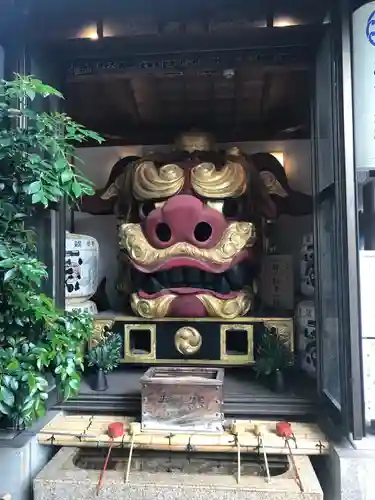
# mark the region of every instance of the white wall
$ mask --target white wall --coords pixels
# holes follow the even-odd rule
[[[91,235],[98,240],[100,247],[100,279],[107,275],[107,292],[114,309],[121,310],[122,305],[115,291],[114,285],[117,273],[117,256],[118,248],[117,244],[116,221],[115,216],[94,216],[78,213],[75,218],[75,232]],[[310,141],[304,140],[287,141],[247,142],[219,145],[224,147],[236,145],[246,153],[267,152],[284,152],[284,166],[291,188],[311,194],[311,164]],[[146,146],[136,145],[121,147],[102,147],[77,149],[77,153],[85,163],[80,168],[95,184],[99,188],[104,187],[114,164],[122,157],[134,155],[141,156],[151,151],[168,150],[170,146]],[[298,284],[298,267],[299,247],[303,234],[312,230],[312,216],[296,218],[284,216],[279,219],[277,234],[277,240],[279,251],[283,253],[291,253],[295,256],[296,282]]]

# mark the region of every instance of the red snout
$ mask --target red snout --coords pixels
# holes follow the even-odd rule
[[[218,211],[207,206],[199,199],[191,195],[182,194],[170,198],[161,208],[157,208],[151,212],[145,220],[144,229],[147,239],[154,248],[165,248],[180,242],[186,242],[200,248],[213,248],[222,236],[224,231],[227,227],[227,223],[223,215]]]

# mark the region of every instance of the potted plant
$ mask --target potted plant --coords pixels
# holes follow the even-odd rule
[[[293,357],[289,347],[286,342],[279,335],[276,329],[273,328],[269,329],[265,328],[261,336],[257,351],[257,359],[254,368],[258,376],[262,375],[265,376],[272,376],[272,385],[275,392],[283,392],[285,387],[284,378],[284,370],[291,364]]]
[[[88,315],[67,312],[58,309],[51,298],[42,293],[43,283],[48,277],[46,266],[38,259],[37,238],[31,226],[42,210],[53,208],[64,197],[72,203],[83,195],[93,193],[92,186],[73,164],[76,144],[91,139],[98,141],[102,140],[96,133],[87,130],[62,113],[39,112],[35,110],[39,99],[61,99],[62,95],[55,89],[30,76],[16,75],[13,81],[0,81],[0,277],[0,415],[2,421],[13,422],[16,427],[27,426],[45,413],[50,375],[52,374],[59,394],[63,398],[67,398],[78,391],[84,355],[82,347],[92,333],[93,321]]]
[[[120,363],[121,358],[122,340],[119,334],[110,333],[102,339],[98,344],[88,349],[87,358],[88,366],[96,369],[94,378],[92,384],[92,389],[96,391],[105,391],[108,387],[106,375],[109,372],[115,369]]]

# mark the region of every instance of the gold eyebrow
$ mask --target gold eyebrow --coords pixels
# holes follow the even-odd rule
[[[183,169],[175,164],[167,164],[158,169],[152,161],[146,161],[141,163],[137,166],[134,174],[133,185],[134,194],[135,198],[139,200],[160,199],[172,196],[180,191],[183,187],[185,178]]]
[[[206,198],[215,199],[221,199],[231,197],[238,197],[242,195],[246,188],[246,175],[243,166],[239,162],[228,161],[222,169],[217,169],[213,163],[204,162],[191,169],[191,182],[193,190],[199,195]]]

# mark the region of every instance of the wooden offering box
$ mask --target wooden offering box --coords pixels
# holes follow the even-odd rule
[[[223,386],[224,370],[212,368],[151,367],[141,379],[142,391],[142,418],[141,425],[143,431],[158,431],[175,433],[180,432],[190,432],[219,433],[223,431],[223,415],[222,411],[223,399]]]

